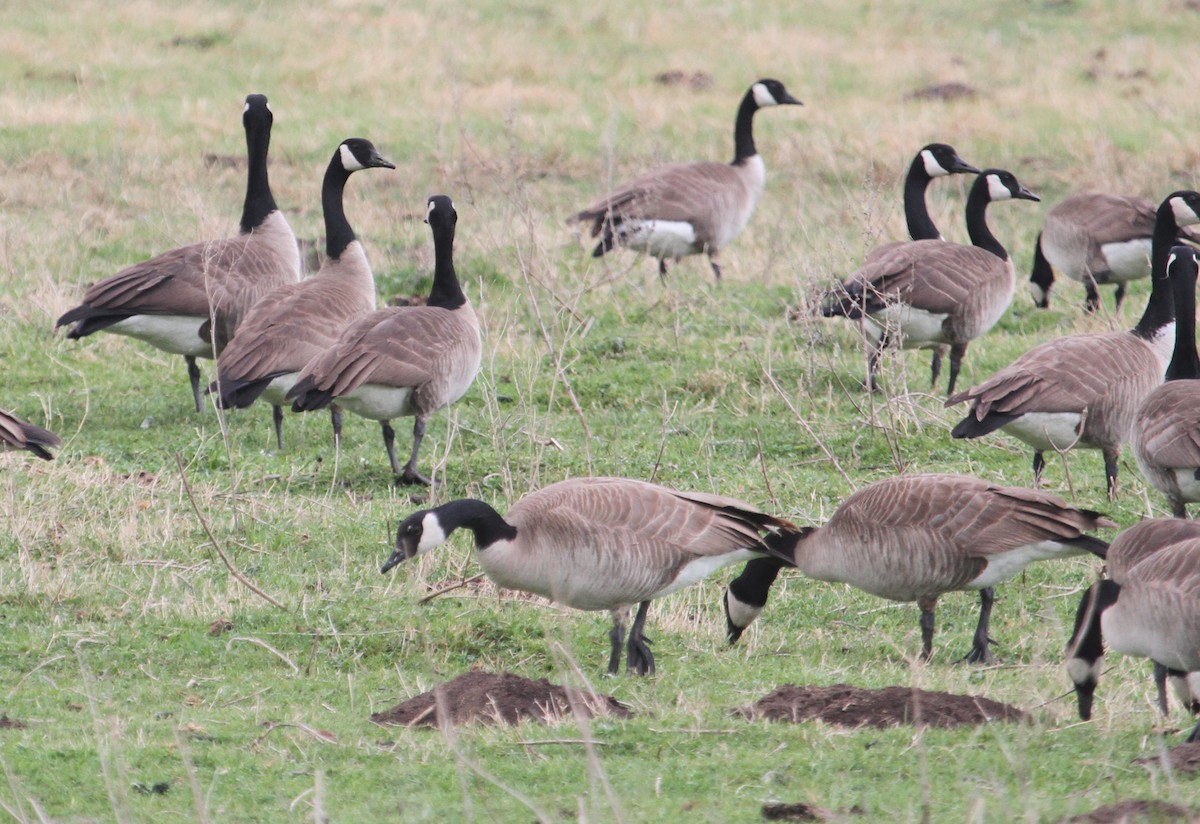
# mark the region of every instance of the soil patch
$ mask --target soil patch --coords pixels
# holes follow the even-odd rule
[[[797,722],[816,718],[829,724],[852,727],[866,726],[882,728],[904,724],[918,724],[939,728],[980,724],[992,721],[1025,721],[1029,717],[1018,708],[982,697],[933,692],[905,687],[890,687],[877,690],[862,689],[843,684],[826,687],[783,685],[752,705],[735,711],[749,718]]]
[[[598,715],[631,716],[629,710],[610,696],[585,692],[552,684],[546,679],[533,680],[511,673],[494,673],[471,671],[385,711],[371,715],[373,723],[437,727],[442,719],[457,725],[471,722],[515,724],[527,719],[543,722],[573,718],[573,706],[590,718]]]
[[[1133,822],[1190,822],[1198,820],[1194,812],[1184,807],[1160,801],[1146,800],[1127,800],[1116,804],[1103,806],[1085,814],[1064,820],[1066,824],[1133,824]]]
[[[1190,773],[1200,771],[1200,742],[1180,744],[1166,751],[1172,770],[1179,772]],[[1136,759],[1134,763],[1148,766],[1161,767],[1161,759],[1157,755]]]
[[[0,716],[0,729],[24,729],[27,725],[22,721],[9,718],[6,713]]]

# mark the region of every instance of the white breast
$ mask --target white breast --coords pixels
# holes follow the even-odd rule
[[[1106,260],[1111,271],[1110,282],[1122,282],[1150,276],[1150,258],[1152,242],[1148,237],[1129,241],[1108,243],[1101,246],[1101,251]]]
[[[682,221],[650,220],[625,220],[620,226],[620,235],[623,243],[631,248],[645,252],[655,257],[672,258],[685,256],[697,252],[695,229],[691,223]]]
[[[392,387],[376,384],[365,384],[336,399],[338,403],[354,414],[370,419],[382,421],[412,415],[411,399],[412,387]]]
[[[924,348],[937,345],[946,342],[943,325],[948,316],[944,313],[933,313],[902,303],[895,303],[867,316],[864,325],[868,333],[878,342],[886,328],[890,338],[894,340],[899,332],[902,349]]]
[[[683,566],[674,581],[666,587],[655,593],[652,597],[657,598],[698,582],[722,567],[761,556],[761,553],[745,549],[719,555],[699,557]]]
[[[1179,488],[1181,497],[1188,502],[1200,502],[1200,481],[1197,481],[1195,477],[1196,468],[1173,469],[1176,482]]]
[[[1031,563],[1042,560],[1074,556],[1084,554],[1084,550],[1055,541],[1045,541],[1026,545],[1002,553],[988,554],[987,559],[987,567],[980,575],[969,583],[969,588],[980,589],[993,586],[1015,576]]]
[[[298,371],[284,374],[272,380],[260,397],[273,406],[284,406],[290,404],[285,399],[285,395],[295,384],[299,375]]]
[[[142,340],[165,352],[179,355],[212,358],[212,345],[200,338],[200,328],[207,318],[177,315],[134,315],[107,328],[108,331]]]
[[[1013,435],[1039,451],[1060,450],[1070,449],[1078,444],[1080,438],[1079,429],[1082,415],[1076,412],[1046,413],[1032,413],[1027,413],[1002,427],[1003,431]]]

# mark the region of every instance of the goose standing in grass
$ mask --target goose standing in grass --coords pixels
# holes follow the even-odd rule
[[[1130,440],[1132,451],[1139,467],[1150,485],[1165,495],[1176,518],[1187,518],[1187,503],[1200,501],[1200,356],[1197,352],[1195,333],[1195,292],[1197,280],[1197,255],[1191,247],[1177,246],[1172,249],[1168,264],[1176,312],[1175,344],[1172,358],[1166,372],[1166,382],[1152,391],[1145,399],[1136,413]]]
[[[384,308],[355,320],[342,333],[332,348],[308,362],[287,394],[297,412],[319,409],[336,401],[350,412],[379,421],[392,470],[401,483],[432,483],[416,469],[427,419],[436,411],[457,401],[470,387],[481,365],[481,342],[479,326],[474,310],[461,289],[452,261],[457,214],[449,197],[439,195],[428,198],[426,223],[431,227],[435,250],[435,268],[432,288],[426,306]],[[415,417],[411,458],[402,470],[396,457],[391,419],[402,416]]]
[[[74,340],[103,330],[140,339],[168,353],[185,357],[197,413],[201,411],[200,372],[195,358],[210,358],[221,352],[253,305],[267,293],[300,280],[301,262],[295,234],[275,203],[268,181],[267,160],[273,117],[265,95],[255,94],[247,96],[243,116],[248,152],[247,188],[238,236],[178,248],[128,268],[89,287],[82,304],[59,317],[55,327],[74,324],[66,336]]]
[[[473,531],[479,564],[498,586],[539,594],[556,602],[581,610],[610,610],[614,619],[608,673],[617,674],[629,606],[639,605],[628,639],[627,670],[642,675],[655,672],[655,663],[643,631],[650,601],[696,582],[727,564],[771,554],[790,559],[790,545],[797,536],[794,526],[739,501],[707,493],[681,492],[641,481],[618,478],[587,478],[561,481],[525,496],[502,516],[484,501],[461,499],[409,515],[398,528],[395,551],[381,569],[385,573],[402,562],[434,549],[459,527]]]
[[[301,370],[313,358],[330,348],[348,322],[375,309],[375,282],[363,248],[345,216],[343,200],[345,184],[352,173],[367,168],[396,168],[392,163],[382,157],[370,141],[358,137],[344,140],[331,157],[323,180],[322,199],[326,237],[326,259],[315,277],[278,289],[253,309],[237,334],[217,359],[217,379],[208,389],[218,395],[221,408],[247,408],[261,396],[273,405],[273,420],[277,446],[282,449],[282,406],[287,391],[293,386]],[[340,413],[335,406],[332,413],[336,441],[340,436]]]
[[[1096,192],[1087,192],[1070,196],[1049,210],[1036,244],[1029,286],[1035,304],[1041,308],[1047,308],[1056,270],[1063,276],[1083,284],[1086,291],[1086,310],[1094,313],[1101,303],[1096,284],[1116,284],[1115,308],[1119,309],[1125,294],[1127,282],[1149,276],[1152,243],[1156,221],[1156,206],[1145,198]],[[1198,239],[1192,232],[1182,228],[1173,242]]]
[[[1013,577],[1034,561],[1092,553],[1103,558],[1107,543],[1083,533],[1114,524],[1098,512],[1072,507],[1056,496],[1029,489],[1004,487],[965,475],[900,475],[872,483],[848,497],[823,527],[802,529],[790,559],[782,553],[750,561],[726,591],[724,599],[730,643],[735,642],[765,604],[768,591],[785,559],[810,578],[848,584],[878,597],[919,604],[923,661],[931,657],[938,597],[950,591],[978,590],[981,594],[979,619],[967,662],[989,661],[989,628],[995,585]]]
[[[1165,198],[1158,208],[1153,247],[1152,292],[1144,313],[1133,330],[1071,335],[1038,345],[980,385],[947,398],[947,407],[965,401],[970,405],[968,413],[951,431],[954,438],[977,438],[1000,428],[1034,448],[1033,465],[1035,487],[1040,483],[1046,450],[1066,451],[1077,447],[1102,450],[1109,497],[1115,496],[1120,445],[1129,438],[1138,409],[1152,390],[1160,385],[1173,348],[1175,314],[1166,260],[1182,226],[1200,223],[1200,193],[1179,190]]]
[[[707,253],[715,278],[721,280],[718,252],[744,229],[765,187],[765,167],[754,142],[753,117],[760,108],[781,105],[801,105],[778,80],[760,79],[749,88],[739,106],[734,129],[735,154],[732,163],[704,162],[667,164],[609,191],[570,219],[591,223],[591,236],[601,238],[592,255],[597,258],[621,245],[647,253],[658,260],[660,277],[666,277],[668,257],[677,262],[685,255]]]
[[[952,395],[969,342],[990,330],[1010,304],[1015,287],[1015,271],[1006,250],[990,231],[986,219],[986,209],[991,202],[1012,199],[1040,200],[1007,171],[992,168],[980,173],[970,189],[966,209],[967,227],[973,246],[928,239],[897,244],[869,258],[865,265],[847,279],[821,309],[825,317],[841,316],[859,322],[869,345],[866,387],[876,392],[878,363],[883,348],[893,343],[903,348],[932,348],[931,384],[935,387],[946,348],[950,354],[948,393]]]
[[[47,429],[29,423],[11,413],[0,409],[0,451],[28,451],[44,460],[50,461],[55,457],[49,450],[61,445],[61,439]]]
[[[1076,613],[1075,629],[1067,653],[1067,672],[1075,686],[1079,715],[1084,720],[1090,720],[1095,691],[1102,667],[1105,639],[1111,648],[1124,654],[1149,658],[1177,683],[1185,681],[1188,673],[1200,671],[1200,539],[1192,538],[1171,544],[1152,553],[1123,572],[1121,576],[1099,581],[1086,592]],[[1188,742],[1200,741],[1199,723],[1188,738]]]
[[[913,158],[906,176],[903,199],[907,228],[911,240],[942,240],[941,234],[929,213],[926,201],[926,194],[929,184],[936,178],[965,173],[979,174],[980,170],[964,161],[952,146],[940,143],[933,143],[925,146]],[[879,257],[905,241],[895,241],[874,247],[865,258],[867,262]]]

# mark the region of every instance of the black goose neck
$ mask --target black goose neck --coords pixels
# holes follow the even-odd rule
[[[267,161],[271,132],[271,124],[269,119],[265,120],[255,117],[246,127],[246,135],[248,159],[247,187],[240,227],[242,233],[248,233],[262,224],[270,214],[278,209],[269,185]]]
[[[734,139],[735,143],[735,156],[732,164],[738,165],[757,154],[753,133],[753,117],[759,107],[755,100],[752,88],[744,96],[739,106],[735,123]]]
[[[335,154],[326,170],[322,187],[322,199],[326,236],[326,254],[329,259],[338,259],[350,244],[357,239],[345,215],[343,201],[345,184],[351,174],[342,165],[339,154]]]
[[[1151,293],[1145,311],[1132,331],[1135,335],[1144,339],[1151,339],[1158,330],[1175,319],[1176,315],[1174,301],[1169,281],[1167,264],[1170,252],[1180,231],[1174,212],[1174,208],[1169,198],[1158,207],[1152,239],[1151,262]]]
[[[927,189],[932,179],[927,172],[922,155],[918,155],[909,167],[904,186],[904,207],[907,226],[911,240],[940,239],[941,235],[928,212],[926,200]]]
[[[469,529],[474,533],[477,550],[482,551],[498,541],[514,539],[517,534],[516,528],[507,523],[501,515],[491,506],[485,502],[475,499],[461,499],[445,504],[437,509],[438,519],[448,534],[455,529],[462,527]]]
[[[434,277],[427,305],[447,309],[456,309],[466,303],[466,298],[461,288],[456,272],[453,259],[453,249],[455,234],[455,227],[453,223],[439,223],[431,224],[435,255]]]
[[[1084,595],[1077,609],[1071,643],[1068,653],[1069,657],[1082,659],[1091,665],[1104,655],[1101,619],[1102,613],[1117,601],[1121,588],[1119,584],[1109,579],[1104,579],[1093,585]]]
[[[966,222],[969,236],[973,245],[992,253],[1006,262],[1009,258],[1006,249],[993,235],[987,223],[986,214],[988,206],[992,201],[990,190],[989,176],[985,173],[978,176],[970,191],[966,206]]]
[[[1176,320],[1174,350],[1165,375],[1165,380],[1191,380],[1200,378],[1200,355],[1197,351],[1195,335],[1195,292],[1197,280],[1197,274],[1194,266],[1187,266],[1183,274],[1176,273],[1171,283]]]

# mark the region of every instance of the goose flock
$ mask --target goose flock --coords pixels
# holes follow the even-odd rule
[[[965,661],[988,662],[994,588],[1035,562],[1089,553],[1107,560],[1107,575],[1083,595],[1066,658],[1081,717],[1090,718],[1104,647],[1153,660],[1163,710],[1168,679],[1190,709],[1200,708],[1186,675],[1200,670],[1200,533],[1186,522],[1186,504],[1200,501],[1200,363],[1195,340],[1196,239],[1188,227],[1200,223],[1200,193],[1180,189],[1155,204],[1137,197],[1092,192],[1072,196],[1049,211],[1037,243],[1029,286],[1037,305],[1047,306],[1055,273],[1084,284],[1090,311],[1100,308],[1097,284],[1116,283],[1118,304],[1131,279],[1150,277],[1151,295],[1139,322],[1128,331],[1072,335],[1042,342],[977,386],[956,392],[964,356],[1007,312],[1017,287],[1012,257],[987,225],[987,207],[998,200],[1040,200],[1007,169],[974,167],[943,142],[919,149],[905,179],[903,199],[910,239],[876,247],[857,270],[830,289],[818,313],[856,322],[869,348],[864,389],[883,393],[878,364],[887,348],[931,348],[934,387],[948,353],[947,407],[966,402],[966,414],[949,434],[958,439],[1008,433],[1033,448],[1033,488],[1003,486],[960,474],[905,474],[870,483],[847,497],[824,525],[803,527],[732,498],[617,477],[574,478],[531,491],[501,514],[485,501],[461,498],[407,515],[382,573],[441,545],[458,528],[472,531],[479,564],[499,586],[535,593],[576,609],[611,611],[609,673],[617,674],[624,649],[627,671],[642,675],[656,672],[645,629],[650,602],[733,564],[745,564],[721,595],[731,644],[762,614],[777,576],[792,568],[813,579],[844,583],[884,599],[918,604],[923,661],[932,658],[937,600],[952,590],[980,592],[978,623]],[[342,438],[342,409],[379,422],[392,475],[399,484],[430,484],[417,465],[426,424],[434,413],[459,401],[470,389],[484,356],[479,320],[459,282],[453,258],[457,214],[450,196],[429,196],[425,207],[436,259],[426,305],[377,309],[373,270],[342,206],[345,187],[355,171],[396,168],[366,138],[346,138],[333,150],[321,189],[326,247],[320,272],[303,279],[297,239],[271,193],[267,163],[273,117],[265,95],[248,95],[242,115],[249,163],[239,234],[167,251],[87,287],[81,303],[56,320],[74,340],[102,331],[132,337],[185,359],[196,411],[206,405],[197,358],[215,361],[208,402],[223,409],[247,408],[260,398],[271,405],[276,445],[282,450],[284,407],[300,412],[329,408],[335,449]],[[777,79],[760,79],[748,87],[736,111],[733,162],[674,163],[649,171],[597,198],[571,217],[597,238],[595,257],[625,247],[653,257],[664,279],[668,262],[703,253],[720,281],[719,253],[746,227],[765,188],[765,167],[753,139],[753,119],[758,109],[801,104]],[[1118,450],[1128,442],[1147,481],[1165,496],[1175,517],[1134,524],[1110,544],[1092,533],[1118,524],[1038,489],[1047,452],[1097,448],[1104,456],[1107,494],[1116,496]],[[970,245],[945,242],[925,207],[926,188],[939,177],[976,174],[964,206]],[[50,461],[60,438],[7,412],[0,412],[0,451],[23,450]],[[392,420],[414,418],[412,452],[403,466],[396,455]]]

